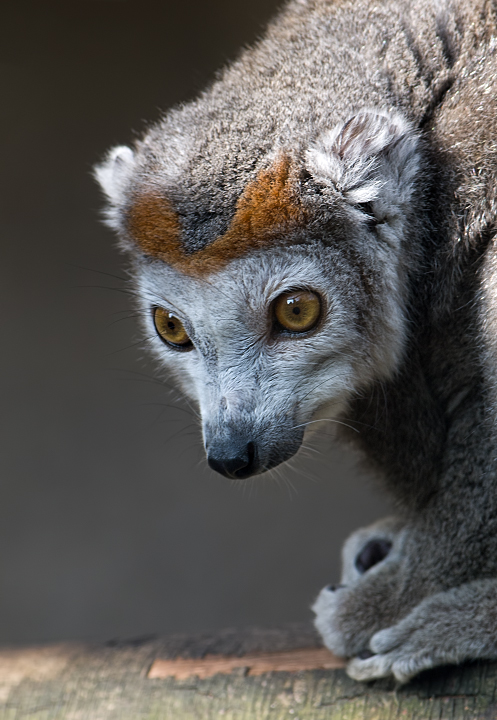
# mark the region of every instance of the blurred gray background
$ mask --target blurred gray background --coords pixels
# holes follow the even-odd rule
[[[266,626],[312,617],[308,606],[322,585],[338,578],[340,545],[350,531],[387,511],[370,482],[356,471],[354,455],[334,448],[325,435],[316,446],[321,450],[283,470],[279,480],[262,478],[234,485],[207,469],[197,427],[187,407],[156,380],[139,338],[119,256],[110,233],[98,223],[101,200],[90,175],[91,167],[111,144],[130,142],[162,109],[195,96],[216,69],[258,36],[277,5],[273,0],[189,0],[173,1],[97,0],[25,2],[4,0],[0,7],[1,156],[0,171],[1,303],[0,600],[0,643],[20,643],[79,638],[98,639],[124,638],[155,632],[195,631],[251,624]]]

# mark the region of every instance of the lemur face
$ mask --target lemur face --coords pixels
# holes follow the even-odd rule
[[[286,248],[271,252],[267,251],[233,261],[221,271],[206,278],[191,278],[159,261],[143,263],[140,268],[138,285],[147,335],[155,353],[177,378],[184,391],[199,407],[208,462],[216,470],[230,477],[244,478],[271,468],[293,456],[300,447],[305,430],[322,418],[337,418],[351,395],[376,377],[388,374],[400,351],[403,334],[402,312],[389,285],[393,278],[368,268],[370,280],[377,275],[375,292],[386,290],[381,313],[367,313],[368,297],[360,271],[351,265],[341,250],[317,244],[312,246]],[[367,262],[365,258],[360,269],[364,273]]]
[[[136,154],[118,147],[96,173],[111,203],[107,210],[109,223],[120,233],[123,244],[132,251],[145,332],[156,354],[200,410],[206,454],[211,467],[229,477],[243,478],[268,470],[293,456],[300,448],[305,430],[322,419],[337,419],[354,393],[361,392],[374,380],[386,378],[395,368],[403,349],[404,331],[405,253],[402,249],[406,227],[406,211],[417,167],[416,138],[400,116],[365,112],[318,139],[301,155],[279,149],[271,154],[242,189],[220,233],[220,220],[229,205],[222,191],[212,196],[209,207],[202,209],[201,194],[209,182],[222,187],[224,178],[202,178],[203,185],[194,191],[194,170],[190,170],[191,187],[182,182],[187,202],[178,190],[181,182],[169,176],[145,144]]]

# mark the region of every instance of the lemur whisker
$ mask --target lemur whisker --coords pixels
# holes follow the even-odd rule
[[[132,348],[149,343],[155,340],[155,336],[149,336],[151,337],[141,339],[141,340],[119,349],[111,352],[107,354],[107,357],[110,357],[121,352],[123,352]]]
[[[110,313],[109,314],[110,317],[114,317],[120,315],[129,314],[132,312],[130,308],[129,307],[118,310],[116,310]],[[143,314],[140,309],[136,309],[136,316],[142,318]]]
[[[360,431],[348,424],[344,422],[331,418],[319,418],[319,419],[308,421],[304,423],[294,426],[290,429],[296,429],[300,427],[306,427],[312,424],[320,422],[329,422],[339,424],[347,427],[357,433]]]
[[[331,378],[327,378],[313,386],[301,399],[300,397],[300,403],[304,400],[316,390],[323,385],[330,382],[331,380],[335,380],[340,377],[341,377],[346,373],[335,373]]]
[[[132,277],[123,277],[104,271],[94,269],[86,267],[71,263],[68,263],[68,266],[78,269],[102,275],[127,283],[132,282]]]
[[[314,448],[309,445],[302,443],[300,449],[308,452],[312,452],[318,455],[322,455],[323,453],[316,448]]]
[[[296,455],[293,456],[284,466],[289,472],[297,473],[300,479],[310,480],[312,482],[317,482],[318,478],[310,472],[308,467],[302,468],[301,462],[302,458],[302,455],[307,454],[308,451],[314,449],[303,444]],[[315,461],[315,456],[310,456]]]
[[[166,438],[164,443],[164,447],[167,447],[172,441],[173,440],[185,433],[185,431],[192,427],[190,424],[179,430],[171,436]]]
[[[301,401],[305,399],[317,389],[321,385],[336,379],[344,375],[344,373],[336,373],[331,377],[326,379],[320,383],[311,388],[307,394],[301,400]],[[291,398],[295,391],[303,381],[300,378],[299,381],[294,385],[292,389],[288,394],[288,399]],[[338,400],[328,403],[331,404],[335,404]]]
[[[141,377],[126,377],[122,379],[128,382],[138,382],[147,383],[159,386],[169,394],[176,402],[185,403],[189,406],[193,413],[198,417],[198,413],[193,410],[187,401],[184,396],[180,395],[176,387],[171,384],[171,383],[160,378],[135,371],[127,370],[123,370],[120,368],[115,368],[120,372],[135,374]]]
[[[150,407],[148,406],[157,407],[161,407],[165,409],[173,409],[188,414],[190,417],[192,414],[191,409],[183,408],[176,405],[166,404],[158,402],[147,402],[142,404],[141,402],[140,407]]]
[[[139,318],[141,318],[141,314],[128,314],[124,317],[118,318],[108,323],[107,327],[109,328],[114,326],[117,324],[127,320],[131,320]]]
[[[190,468],[196,467],[196,461],[192,457],[192,451],[197,447],[196,443],[190,443],[189,445],[181,449],[178,455],[178,459],[185,463],[185,467],[192,467]],[[184,459],[186,453],[189,453],[187,461],[182,460]]]
[[[129,296],[136,297],[136,292],[127,289],[108,286],[97,285],[91,284],[93,285],[78,285],[74,287],[81,289],[101,289],[109,291],[117,292]]]
[[[283,469],[279,466],[272,468],[269,472],[270,477],[272,476],[273,480],[280,480],[283,485],[287,490],[290,498],[291,499],[298,494],[296,489],[293,484],[287,476],[283,474]]]

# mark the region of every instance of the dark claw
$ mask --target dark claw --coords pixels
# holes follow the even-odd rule
[[[365,545],[355,559],[355,565],[357,569],[361,574],[365,572],[375,565],[382,561],[390,552],[392,545],[391,541],[384,539],[372,539]]]
[[[363,660],[369,659],[369,658],[374,656],[376,654],[367,649],[366,649],[357,654],[357,658]]]

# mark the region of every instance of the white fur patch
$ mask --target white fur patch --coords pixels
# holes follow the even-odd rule
[[[116,146],[109,151],[104,161],[94,168],[94,176],[99,183],[109,203],[105,211],[104,215],[107,225],[116,230],[119,230],[118,212],[117,207],[123,203],[127,186],[134,168],[134,152],[127,146]]]
[[[411,187],[419,164],[416,155],[418,140],[417,134],[408,122],[399,113],[389,113],[378,110],[362,110],[344,123],[339,125],[320,136],[307,152],[306,156],[307,168],[317,180],[327,184],[332,184],[350,203],[361,203],[370,202],[380,197],[383,187],[390,182],[394,182],[401,198],[405,194],[402,185]]]

